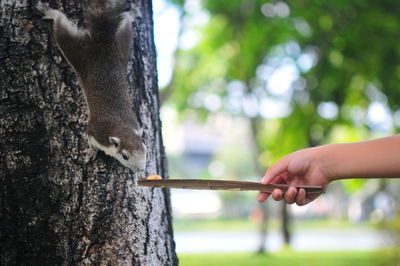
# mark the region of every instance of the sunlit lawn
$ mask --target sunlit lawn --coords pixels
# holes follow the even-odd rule
[[[307,266],[359,266],[372,266],[383,265],[391,266],[400,265],[400,260],[393,255],[397,252],[379,251],[362,251],[352,252],[348,251],[344,252],[306,252],[280,251],[282,252],[264,255],[260,255],[248,253],[236,254],[178,254],[179,260],[179,265],[184,266],[225,266],[223,265],[236,266],[270,265]]]
[[[222,266],[226,265],[233,266],[271,265],[310,266],[357,266],[355,265],[368,266],[384,265],[391,266],[400,266],[400,251],[352,251],[318,252],[299,252],[288,250],[267,254],[259,255],[252,253],[235,253],[225,254],[221,253],[203,254],[178,254],[180,266]],[[174,231],[256,231],[259,226],[256,222],[249,221],[248,219],[227,220],[223,219],[174,219]],[[347,220],[337,221],[326,219],[316,219],[314,220],[298,220],[293,222],[292,227],[292,231],[303,230],[357,230],[361,229],[379,230],[376,226],[369,223],[353,224]],[[280,226],[278,220],[273,220],[268,222],[268,230],[279,230]]]

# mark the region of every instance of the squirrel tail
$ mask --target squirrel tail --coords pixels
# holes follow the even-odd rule
[[[86,24],[94,38],[109,38],[110,36],[114,36],[117,31],[122,19],[123,19],[123,14],[125,10],[126,4],[126,0],[86,0],[87,4]]]

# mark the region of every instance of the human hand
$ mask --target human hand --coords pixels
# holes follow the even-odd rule
[[[322,186],[324,190],[328,184],[332,181],[329,177],[328,163],[325,158],[326,151],[324,151],[324,146],[297,151],[284,157],[271,167],[269,168],[261,182],[264,184],[286,184],[290,186],[287,192],[283,193],[280,189],[276,189],[272,192],[272,198],[277,201],[284,199],[286,203],[291,204],[295,203],[300,206],[305,205],[317,198],[321,194],[313,194],[307,195],[305,189],[297,189],[293,186]],[[261,192],[257,197],[258,202],[264,202],[271,194],[271,193]]]

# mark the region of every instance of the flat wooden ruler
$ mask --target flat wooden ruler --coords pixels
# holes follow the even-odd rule
[[[140,186],[160,188],[167,188],[190,189],[217,190],[247,191],[254,191],[267,192],[271,193],[274,189],[278,188],[285,192],[287,191],[289,187],[288,185],[273,184],[266,184],[266,185],[256,182],[241,181],[219,180],[188,179],[161,179],[161,180],[141,178],[138,182]],[[298,189],[302,188],[309,194],[316,194],[323,193],[324,189],[320,186],[294,186]]]

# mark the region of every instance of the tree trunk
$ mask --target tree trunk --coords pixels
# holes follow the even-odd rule
[[[0,194],[0,265],[176,265],[177,261],[174,246],[168,190],[142,188],[137,186],[136,178],[157,173],[167,178],[166,161],[162,143],[156,71],[155,49],[154,45],[151,0],[137,0],[131,5],[136,11],[134,47],[128,69],[130,91],[135,110],[144,129],[144,140],[148,150],[147,172],[132,172],[110,157],[101,154],[92,162],[85,164],[84,160],[88,145],[84,136],[87,123],[87,110],[81,91],[78,87],[75,75],[57,48],[52,33],[52,22],[44,20],[35,7],[38,1],[18,0],[0,0]],[[72,19],[82,22],[82,0],[65,0],[53,7],[63,10]]]
[[[290,220],[290,215],[288,210],[288,206],[283,200],[281,203],[281,215],[282,229],[282,233],[285,246],[288,247],[290,246],[291,239],[290,224],[291,218]]]
[[[259,118],[255,117],[253,118],[249,118],[250,126],[250,140],[252,144],[252,151],[255,168],[259,176],[263,176],[264,172],[261,168],[259,161],[259,158],[262,152],[257,142],[257,136],[260,131],[260,124],[261,122]],[[259,244],[258,243],[257,253],[265,253],[267,250],[266,244],[268,229],[268,207],[267,202],[260,204],[261,218],[258,230]],[[251,88],[250,85],[247,85],[247,88]]]

